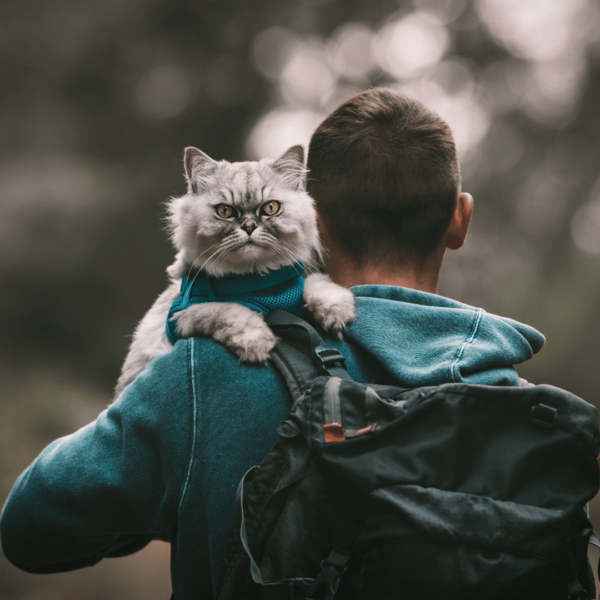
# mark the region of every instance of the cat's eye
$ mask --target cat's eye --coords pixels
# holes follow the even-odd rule
[[[261,209],[261,213],[268,216],[271,216],[277,213],[280,209],[280,203],[276,201],[270,201],[262,205]]]
[[[231,206],[226,204],[220,204],[216,206],[216,212],[219,217],[224,218],[228,218],[232,217],[235,213],[235,209]]]

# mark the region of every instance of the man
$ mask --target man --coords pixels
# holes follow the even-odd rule
[[[175,599],[215,596],[225,547],[235,516],[235,490],[242,475],[251,465],[260,464],[276,439],[277,426],[287,415],[290,398],[281,376],[270,367],[244,366],[211,339],[179,340],[172,352],[157,358],[96,422],[50,445],[17,482],[2,514],[1,529],[4,553],[16,566],[34,573],[58,572],[92,565],[105,557],[121,556],[141,549],[159,532],[169,528],[172,536],[172,580]],[[454,144],[448,125],[419,102],[387,90],[373,89],[352,98],[331,114],[313,134],[309,151],[309,188],[317,204],[320,231],[329,249],[327,267],[334,282],[351,287],[356,299],[357,317],[341,341],[326,339],[346,356],[349,373],[360,382],[391,376],[404,388],[463,381],[493,385],[520,385],[513,365],[528,359],[543,346],[543,337],[534,329],[436,295],[438,276],[446,249],[459,249],[465,241],[473,207],[471,196],[460,192],[460,177]]]

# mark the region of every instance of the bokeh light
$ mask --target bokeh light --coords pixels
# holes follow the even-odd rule
[[[523,99],[525,113],[535,121],[548,126],[562,126],[579,99],[584,84],[588,50],[597,40],[597,28],[600,21],[600,6],[591,0],[531,0],[524,2],[517,0],[477,0],[476,7],[479,15],[488,32],[518,58],[525,60],[528,85]]]
[[[452,128],[459,153],[463,157],[485,137],[491,121],[492,102],[484,102],[477,68],[464,58],[456,56],[444,57],[451,45],[451,34],[445,23],[460,14],[464,8],[463,4],[447,1],[446,13],[438,15],[430,10],[418,10],[398,18],[391,18],[376,32],[362,23],[349,22],[335,30],[326,42],[315,38],[302,39],[297,34],[280,27],[272,27],[260,33],[253,44],[253,57],[258,69],[266,78],[275,79],[283,105],[272,110],[285,109],[270,119],[263,116],[256,123],[247,146],[251,156],[259,156],[258,147],[281,148],[283,144],[274,144],[273,139],[288,135],[272,133],[273,129],[280,129],[281,115],[299,114],[293,111],[310,109],[325,114],[347,98],[365,88],[382,73],[388,74],[383,84],[418,98],[440,113]],[[488,79],[498,80],[498,87],[506,87],[507,67],[487,74]],[[515,104],[518,91],[513,84],[505,94],[504,107]],[[270,132],[265,141],[258,141],[267,128]],[[281,50],[274,58],[271,48]],[[292,131],[287,124],[284,131]]]
[[[277,157],[294,144],[303,144],[307,148],[313,131],[325,116],[308,110],[274,110],[261,118],[255,126],[248,140],[248,154],[255,159],[266,157]]]
[[[254,40],[252,46],[252,57],[255,65],[259,72],[264,76],[271,79],[275,79],[279,77],[284,66],[289,60],[294,49],[301,41],[300,35],[290,28],[279,26],[275,26],[262,31]]]
[[[436,111],[451,127],[459,155],[462,157],[482,140],[490,126],[490,115],[484,105],[480,103],[476,97],[476,86],[473,71],[468,62],[454,58],[443,62],[438,67],[428,78],[414,80],[405,84],[400,84],[393,87],[420,100]]]
[[[523,96],[525,113],[538,123],[553,125],[564,124],[564,120],[570,116],[574,107],[580,96],[585,78],[585,68],[582,60],[575,56],[571,56],[558,60],[532,64],[529,69],[528,85]]]
[[[290,104],[300,103],[317,104],[325,100],[334,89],[337,79],[328,63],[325,45],[313,39],[294,46],[288,61],[283,68],[280,79],[280,85],[283,96]]]
[[[430,103],[431,107],[439,113],[447,122],[452,129],[459,156],[463,156],[467,151],[476,146],[486,134],[490,124],[490,118],[486,110],[471,95],[453,95],[438,98]]]
[[[435,13],[436,17],[446,24],[452,23],[454,21],[464,12],[468,5],[468,0],[412,0],[413,6],[418,10],[433,12]]]
[[[591,0],[517,0],[477,0],[476,7],[481,19],[490,32],[517,56],[534,61],[546,61],[558,59],[567,51],[573,51],[587,43],[588,29],[585,25],[585,19],[591,15],[593,9]]]
[[[434,13],[424,12],[414,12],[399,20],[386,24],[377,34],[374,45],[376,59],[382,68],[395,77],[402,79],[409,79],[436,65],[448,49],[450,39],[447,29],[439,18]]]
[[[464,96],[471,96],[474,94],[476,85],[474,67],[472,63],[462,58],[457,57],[453,57],[440,63],[430,78],[437,83],[449,94],[460,94]]]
[[[188,106],[191,98],[191,90],[187,75],[181,67],[168,64],[163,64],[156,66],[143,76],[136,89],[136,101],[141,111],[148,116],[163,119],[173,118],[183,113]]]
[[[594,255],[600,255],[600,203],[599,202],[588,203],[578,209],[574,215],[571,222],[571,232],[576,245],[585,252]]]
[[[600,256],[600,178],[598,178],[592,188],[590,195],[590,200],[578,209],[574,214],[571,221],[571,234],[576,245],[583,251],[588,254],[596,256]]]
[[[377,66],[372,53],[373,33],[367,26],[357,23],[348,23],[337,29],[330,38],[330,59],[333,66],[339,75],[351,81],[364,82]]]

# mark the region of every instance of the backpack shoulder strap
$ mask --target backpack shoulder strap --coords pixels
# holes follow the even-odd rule
[[[313,380],[321,375],[339,377],[343,379],[351,379],[346,371],[345,358],[339,351],[325,344],[321,337],[312,326],[302,319],[284,311],[278,310],[272,310],[265,319],[267,323],[273,331],[280,339],[276,346],[271,353],[271,358],[276,367],[282,374],[295,401],[311,388]]]
[[[291,393],[294,402],[304,394],[311,387],[313,380],[320,375],[307,354],[301,350],[281,339],[271,353],[271,360],[286,381],[287,386]]]

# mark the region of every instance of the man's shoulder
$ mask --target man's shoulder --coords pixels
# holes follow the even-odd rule
[[[222,345],[208,337],[192,337],[176,341],[172,350],[153,359],[146,369],[139,374],[134,382],[127,387],[117,402],[137,406],[160,405],[167,406],[175,402],[180,404],[185,403],[185,397],[196,400],[213,396],[224,397],[233,394],[252,394],[255,389],[269,396],[281,396],[285,399],[288,392],[283,378],[271,363],[265,364],[248,364],[242,363]]]
[[[193,337],[188,339],[178,341],[172,351],[154,360],[149,369],[149,376],[165,374],[175,387],[181,388],[187,385],[192,398],[203,410],[209,407],[217,412],[229,406],[237,406],[237,399],[243,399],[247,403],[254,403],[262,405],[267,409],[277,407],[281,410],[287,411],[291,397],[287,389],[284,379],[271,362],[267,364],[250,364],[242,363],[222,345],[210,338],[204,337]],[[186,366],[182,368],[184,361]]]
[[[125,388],[119,397],[109,408],[113,412],[118,411],[128,418],[142,418],[146,419],[163,418],[164,413],[177,412],[188,409],[192,393],[190,377],[191,369],[191,345],[189,340],[182,340],[175,345],[173,349],[153,359],[145,369],[139,373],[134,381]]]

